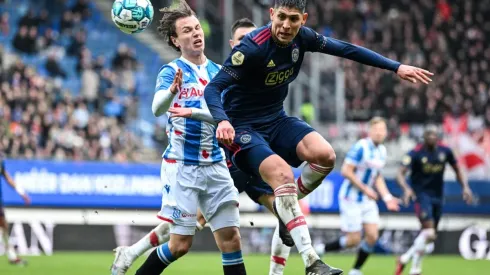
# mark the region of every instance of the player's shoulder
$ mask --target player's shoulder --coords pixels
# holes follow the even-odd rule
[[[216,63],[213,61],[208,59],[208,63],[207,66],[208,70],[221,69],[221,65]]]
[[[315,37],[319,35],[316,31],[311,28],[306,26],[302,26],[299,31],[298,34],[301,38],[308,37]]]
[[[258,54],[262,53],[264,49],[266,49],[267,42],[272,36],[270,27],[271,26],[268,25],[258,28],[244,36],[239,45],[235,47],[237,50],[247,54]]]
[[[452,151],[452,149],[447,145],[443,143],[438,143],[438,145],[437,145],[439,150],[444,151]]]
[[[159,75],[161,76],[167,74],[172,74],[172,75],[176,73],[179,67],[178,63],[177,62],[178,59],[176,59],[164,65],[159,69],[158,74]]]

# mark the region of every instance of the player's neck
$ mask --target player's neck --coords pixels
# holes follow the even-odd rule
[[[183,58],[192,63],[196,65],[203,65],[206,61],[207,59],[203,52],[199,55],[189,55],[182,53],[182,58]]]

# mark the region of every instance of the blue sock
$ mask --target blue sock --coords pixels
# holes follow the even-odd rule
[[[241,251],[242,250],[234,252],[228,253],[222,253],[222,261],[224,272],[225,275],[245,275],[246,273],[243,259]]]
[[[175,259],[171,253],[168,246],[168,242],[162,245],[157,248],[157,253],[160,260],[163,263],[167,266],[169,266]]]
[[[158,275],[162,273],[175,259],[169,250],[168,243],[165,243],[153,251],[152,252],[140,268],[136,271],[136,275]]]

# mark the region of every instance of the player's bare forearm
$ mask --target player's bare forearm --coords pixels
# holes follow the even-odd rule
[[[230,121],[224,110],[223,103],[222,104],[221,94],[226,88],[231,86],[235,82],[234,78],[227,73],[222,69],[212,80],[206,87],[204,91],[204,97],[210,112],[215,122],[218,123],[224,120]]]
[[[391,192],[388,189],[386,185],[386,183],[383,176],[379,175],[378,175],[375,181],[374,185],[376,189],[383,199],[384,198],[388,196],[391,196]]]
[[[407,169],[406,167],[401,167],[403,168],[400,168],[397,174],[396,179],[397,184],[401,187],[404,192],[411,189],[408,185],[405,178],[406,177]]]
[[[351,184],[352,184],[360,190],[364,192],[364,189],[366,189],[366,185],[359,180],[355,175],[354,170],[355,170],[355,166],[351,164],[345,163],[344,163],[341,169],[341,172],[342,176],[349,180]]]
[[[458,165],[453,165],[452,167],[456,175],[457,180],[463,189],[468,189],[469,187],[468,183],[466,179],[461,171],[461,170]]]

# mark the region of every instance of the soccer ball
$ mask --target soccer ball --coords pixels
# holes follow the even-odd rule
[[[113,21],[118,28],[125,33],[132,34],[141,32],[147,28],[151,24],[154,14],[154,10],[152,5],[149,0],[115,0],[113,4],[111,13]]]

